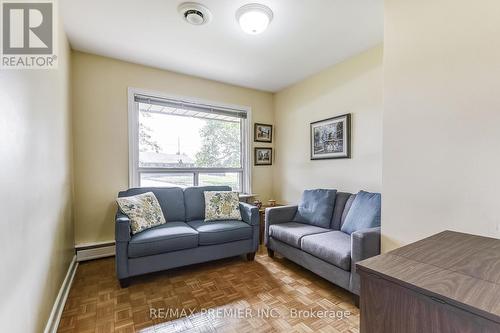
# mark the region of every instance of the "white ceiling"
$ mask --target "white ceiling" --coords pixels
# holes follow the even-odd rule
[[[209,8],[213,16],[212,21],[205,26],[194,26],[187,24],[177,12],[178,5],[184,1],[178,0],[65,0],[60,2],[62,9],[65,29],[73,49],[237,85],[274,92],[282,89],[330,66],[382,42],[383,36],[383,0],[199,0],[198,2]],[[274,17],[267,31],[259,35],[248,35],[242,32],[235,18],[235,12],[241,5],[257,1],[268,6],[274,11]]]

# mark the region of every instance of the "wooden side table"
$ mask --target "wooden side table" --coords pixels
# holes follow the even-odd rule
[[[263,244],[263,241],[265,229],[265,212],[266,208],[276,207],[283,206],[282,204],[277,204],[273,206],[265,205],[263,205],[259,210],[260,221],[259,228],[260,228],[259,235],[260,244]]]

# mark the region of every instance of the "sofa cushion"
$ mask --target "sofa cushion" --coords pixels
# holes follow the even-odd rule
[[[169,222],[160,226],[149,229],[135,235],[131,239],[128,246],[128,257],[133,258],[140,257],[168,252],[184,249],[198,247],[198,232],[189,226],[184,222]]]
[[[252,227],[245,222],[233,220],[219,221],[212,221],[206,222],[203,220],[188,221],[187,224],[197,231],[199,235],[199,239],[198,241],[199,245],[209,245],[225,243],[252,238]]]
[[[231,191],[231,187],[227,186],[205,186],[203,187],[189,187],[184,189],[184,202],[186,214],[186,221],[201,220],[205,218],[205,202],[204,191]]]
[[[131,233],[135,234],[147,229],[166,223],[162,210],[155,195],[151,192],[144,193],[127,197],[120,197],[116,199],[120,209],[123,213],[129,217],[130,221]]]
[[[356,196],[356,194],[352,194],[348,199],[345,204],[341,219],[340,226],[340,230],[345,221],[345,220],[354,200]]]
[[[240,207],[239,196],[238,192],[226,191],[204,191],[205,201],[205,222],[211,221],[224,220],[242,220],[240,211]]]
[[[273,238],[300,249],[300,242],[303,237],[308,235],[327,232],[332,231],[329,229],[323,228],[307,224],[295,222],[287,222],[283,223],[275,224],[270,225],[269,230],[269,236]]]
[[[172,221],[185,221],[185,217],[184,196],[182,188],[175,187],[165,188],[146,187],[144,188],[132,188],[125,191],[119,192],[118,197],[131,196],[148,192],[153,192],[155,195],[162,209],[165,218],[167,222]]]
[[[303,237],[301,241],[301,249],[306,252],[316,257],[347,271],[350,271],[351,261],[351,236],[341,231],[331,231],[325,233],[310,235]]]
[[[301,200],[298,206],[297,212],[294,218],[294,222],[304,223],[324,228],[329,228],[331,223],[336,193],[336,190],[318,189],[313,190],[306,190],[303,192]]]
[[[344,223],[341,228],[341,231],[350,234],[358,230],[376,227],[380,227],[381,213],[381,197],[380,193],[371,193],[363,191],[360,191],[354,199],[348,212]]]
[[[342,192],[337,192],[336,195],[333,213],[333,216],[331,222],[330,229],[335,230],[340,230],[342,222],[342,217],[346,207],[346,203],[350,200],[349,199],[352,195],[353,194]]]

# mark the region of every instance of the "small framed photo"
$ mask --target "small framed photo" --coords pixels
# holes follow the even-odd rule
[[[343,115],[327,119],[311,123],[310,126],[311,160],[328,159],[351,158],[351,114],[345,114]]]
[[[266,124],[255,123],[254,126],[254,141],[257,142],[261,142],[272,143],[272,125]]]
[[[254,148],[254,165],[258,166],[261,165],[272,165],[272,148],[264,148],[258,147],[260,148]]]

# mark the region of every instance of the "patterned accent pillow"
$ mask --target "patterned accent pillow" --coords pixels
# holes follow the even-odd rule
[[[131,222],[131,229],[133,235],[144,230],[167,223],[164,216],[156,196],[151,192],[147,192],[145,193],[128,197],[121,197],[116,199],[121,211],[128,216]]]
[[[205,222],[211,221],[222,220],[242,220],[239,205],[239,196],[238,192],[224,191],[204,191],[205,203]]]

